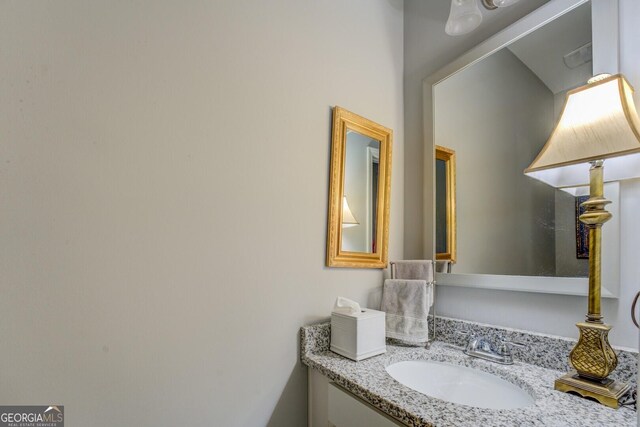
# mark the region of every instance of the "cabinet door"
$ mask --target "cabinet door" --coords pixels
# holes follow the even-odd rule
[[[329,426],[342,427],[394,427],[403,426],[401,424],[369,405],[363,402],[334,384],[330,382],[328,393]]]

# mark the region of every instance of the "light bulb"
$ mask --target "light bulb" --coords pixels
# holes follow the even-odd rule
[[[493,10],[497,8],[502,8],[510,6],[518,2],[520,0],[481,0],[482,3],[485,8],[489,10]]]
[[[453,36],[462,35],[470,32],[479,26],[482,21],[482,14],[477,4],[477,0],[452,0],[449,17],[445,27],[445,32],[449,35]]]
[[[493,4],[497,7],[499,8],[506,7],[510,6],[518,2],[520,0],[493,0]]]

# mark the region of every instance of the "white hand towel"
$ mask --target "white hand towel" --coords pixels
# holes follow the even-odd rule
[[[429,283],[434,281],[433,266],[433,262],[430,260],[402,260],[393,262],[393,269],[396,271],[392,271],[392,278],[398,279],[424,280]]]
[[[386,279],[383,288],[381,310],[386,312],[386,336],[412,345],[425,345],[428,341],[428,313],[433,301],[433,284],[422,280],[392,279]]]

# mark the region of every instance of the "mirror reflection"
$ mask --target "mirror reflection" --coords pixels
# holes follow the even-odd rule
[[[561,112],[567,90],[584,84],[592,76],[591,55],[591,4],[586,3],[434,86],[434,134],[436,144],[446,146],[456,151],[457,261],[452,272],[507,275],[585,277],[588,273],[588,260],[578,256],[578,234],[576,218],[576,197],[526,177],[523,172],[545,144]],[[443,188],[442,177],[436,160],[436,188]],[[436,213],[443,212],[442,201],[436,194]],[[446,249],[446,241],[442,232],[436,243]]]
[[[345,167],[344,190],[342,209],[342,238],[341,247],[342,251],[374,253],[376,245],[376,225],[379,170],[380,148],[380,141],[371,138],[353,130],[347,130]]]
[[[436,195],[436,216],[436,230],[435,234],[436,238],[436,259],[440,261],[449,261],[454,264],[456,260],[456,200],[455,195],[456,189],[455,180],[456,172],[455,151],[446,147],[436,146],[435,155]]]

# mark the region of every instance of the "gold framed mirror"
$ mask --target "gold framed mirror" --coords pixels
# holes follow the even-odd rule
[[[456,172],[456,156],[454,150],[440,146],[436,146],[435,163],[436,201],[435,205],[436,215],[436,260],[447,260],[456,263],[456,186],[455,182]]]
[[[388,260],[388,250],[392,141],[392,130],[382,126],[367,119],[336,106],[333,110],[332,141],[331,155],[326,265],[330,267],[375,268],[386,268]]]

